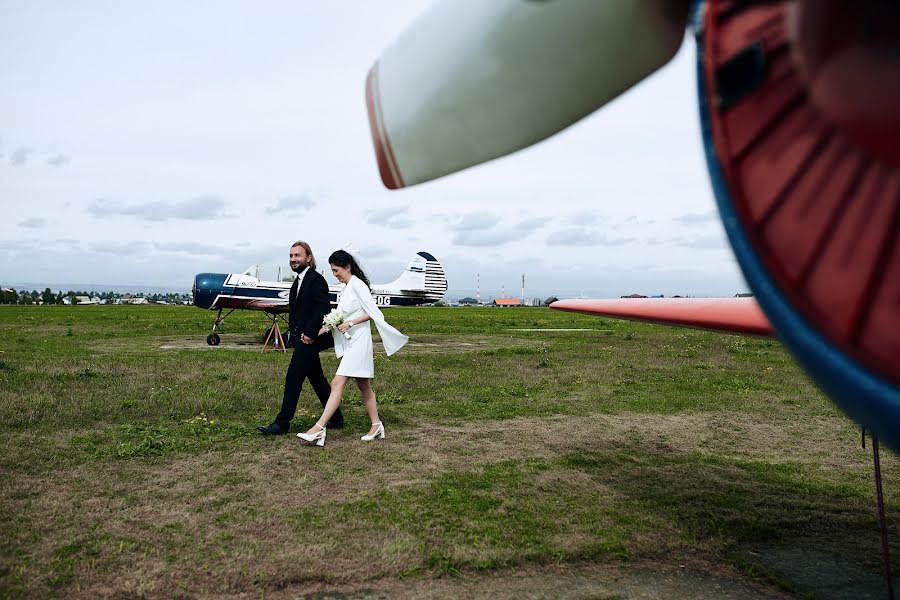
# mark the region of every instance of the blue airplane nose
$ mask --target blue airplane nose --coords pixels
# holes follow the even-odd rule
[[[227,274],[209,273],[200,273],[195,276],[193,287],[193,304],[199,308],[208,309],[213,309],[217,307],[214,305],[218,296],[226,292],[224,284],[227,278]]]

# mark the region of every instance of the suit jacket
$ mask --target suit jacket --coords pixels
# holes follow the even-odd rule
[[[328,286],[323,276],[310,267],[305,274],[299,289],[296,279],[291,287],[289,299],[289,328],[295,338],[295,347],[301,346],[300,335],[304,334],[316,340],[314,346],[317,351],[334,346],[333,336],[328,332],[319,337],[318,333],[322,326],[324,316],[330,312],[331,307]]]

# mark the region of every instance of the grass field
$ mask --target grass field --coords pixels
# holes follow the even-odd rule
[[[355,388],[345,399],[346,429],[330,431],[325,449],[304,446],[292,435],[266,439],[254,431],[278,412],[288,354],[258,351],[265,322],[255,312],[230,315],[217,348],[205,344],[213,314],[191,307],[81,306],[77,307],[0,307],[0,597],[114,597],[279,596],[375,590],[398,596],[517,595],[516,581],[569,582],[589,574],[596,587],[577,597],[636,598],[615,585],[636,573],[680,575],[727,581],[765,597],[884,597],[870,449],[860,448],[860,430],[820,393],[777,342],[562,313],[543,308],[508,309],[432,308],[390,310],[387,320],[412,337],[406,349],[387,359],[377,346],[375,388],[388,435],[382,444],[358,441],[369,425]],[[899,466],[893,453],[881,453],[891,539],[900,539]],[[303,431],[315,421],[320,407],[307,385],[292,430]],[[337,367],[332,351],[322,354],[327,375]]]

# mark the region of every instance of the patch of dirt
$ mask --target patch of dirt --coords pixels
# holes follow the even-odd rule
[[[452,339],[447,336],[434,336],[433,338],[425,336],[416,336],[411,338],[409,342],[404,348],[404,352],[409,351],[420,353],[434,353],[479,351],[496,349],[510,345],[501,343],[497,340],[473,338],[465,339]],[[376,341],[380,344],[376,336]]]
[[[510,345],[498,343],[492,340],[480,340],[476,338],[461,340],[450,340],[446,337],[436,336],[432,337],[413,337],[404,348],[404,352],[423,353],[443,353],[456,351],[463,352],[495,349]],[[204,338],[185,338],[161,340],[159,348],[163,350],[179,350],[183,349],[204,350],[251,350],[262,351],[262,342],[255,338],[234,336],[222,336],[222,342],[217,346],[209,346]],[[372,338],[376,353],[384,353],[383,347],[377,335]],[[292,351],[289,347],[288,352]]]
[[[211,346],[207,344],[205,338],[194,338],[166,340],[158,347],[163,350],[179,350],[183,349],[204,350],[246,350],[263,351],[263,346],[261,340],[253,339],[241,338],[234,336],[229,340],[223,340],[218,346]]]
[[[810,549],[796,544],[768,547],[754,553],[754,560],[764,565],[785,579],[792,582],[800,590],[814,593],[817,600],[840,600],[850,598],[857,600],[880,600],[887,597],[887,583],[884,577],[862,569],[836,553]],[[873,554],[879,554],[879,543],[875,536],[867,536],[873,538],[870,545]],[[900,589],[900,578],[894,576],[893,589]]]
[[[339,590],[326,586],[294,586],[266,596],[273,599],[298,598],[325,600],[425,599],[430,600],[475,598],[545,600],[758,600],[763,599],[782,600],[792,596],[759,586],[732,572],[716,573],[705,565],[674,565],[645,563],[633,565],[602,565],[536,566],[479,574],[444,578],[371,581],[359,586],[344,586]]]
[[[394,432],[386,422],[386,439],[372,444],[361,443],[358,437],[366,431],[329,430],[325,448],[310,447],[292,434],[265,440],[263,448],[249,444],[226,455],[227,470],[242,474],[238,485],[249,490],[262,490],[272,503],[286,507],[344,500],[372,489],[393,488],[426,482],[449,471],[466,470],[507,460],[551,459],[585,450],[597,451],[627,443],[647,446],[648,452],[657,453],[663,448],[670,453],[698,452],[774,462],[786,461],[814,463],[828,469],[871,468],[866,452],[848,453],[842,443],[798,444],[790,432],[753,421],[750,415],[740,421],[720,415],[668,415],[616,414],[574,418],[516,419],[453,426],[431,425]],[[216,489],[224,468],[221,453],[182,456],[160,466],[136,462],[95,463],[82,466],[69,475],[77,487],[96,480],[102,489],[117,481],[125,493],[154,498],[160,490],[192,500],[192,489]],[[805,420],[806,435],[813,439],[832,440],[839,438],[833,419]],[[313,496],[303,492],[313,474],[324,482]],[[883,453],[883,470],[897,467],[893,454]],[[353,476],[365,464],[378,464],[380,469]],[[67,495],[63,486],[58,499],[63,503]]]
[[[518,419],[457,425],[431,425],[394,431],[388,421],[386,440],[366,445],[358,440],[362,431],[330,430],[325,449],[307,446],[292,435],[257,439],[217,452],[179,457],[161,464],[127,461],[89,463],[56,475],[49,489],[43,476],[19,478],[17,485],[34,490],[27,513],[52,516],[72,531],[101,523],[113,539],[138,540],[151,549],[158,537],[173,538],[167,527],[177,527],[187,546],[209,537],[214,549],[216,536],[238,534],[250,546],[234,556],[216,558],[221,577],[237,578],[237,590],[247,585],[247,569],[260,573],[259,580],[271,583],[285,577],[283,592],[267,593],[268,597],[373,598],[438,598],[495,596],[505,598],[780,598],[735,573],[702,565],[666,565],[553,567],[533,566],[454,578],[370,579],[373,566],[362,556],[341,568],[341,582],[298,584],[315,577],[316,565],[329,564],[329,547],[297,540],[297,531],[284,525],[284,515],[324,503],[353,501],[376,489],[388,489],[427,484],[448,472],[476,469],[503,461],[554,458],[628,444],[652,453],[699,453],[752,460],[806,462],[830,469],[871,470],[868,453],[846,451],[859,440],[834,418],[807,418],[796,431],[759,422],[751,415],[713,413],[666,415],[627,414]],[[796,543],[747,557],[821,597],[840,597],[849,584],[879,590],[877,578],[857,576],[833,557],[815,555]],[[132,579],[119,567],[105,575],[85,575],[80,584],[97,592],[102,586],[128,593],[175,591],[156,570],[164,568],[150,551],[148,566]],[[570,471],[562,484],[572,487],[589,484],[588,475]],[[39,556],[51,555],[58,539],[51,536],[32,551]],[[215,523],[209,518],[223,505],[233,506],[229,522]],[[882,467],[896,470],[897,458],[885,452]],[[839,572],[825,578],[824,571]],[[117,557],[98,557],[115,562]]]
[[[507,331],[545,332],[571,332],[576,331],[589,332],[587,331],[596,332],[611,332],[615,330],[605,329],[581,328],[508,328]]]

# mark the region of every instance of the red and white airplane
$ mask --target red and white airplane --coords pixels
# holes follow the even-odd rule
[[[425,182],[527,147],[579,121],[656,70],[676,54],[688,25],[696,37],[699,104],[708,167],[723,224],[755,299],[562,300],[554,308],[765,335],[777,334],[817,383],[852,417],[900,451],[900,60],[900,11],[895,0],[570,0],[550,2],[512,0],[439,0],[386,51],[368,73],[367,101],[378,166],[385,186],[394,189]]]

